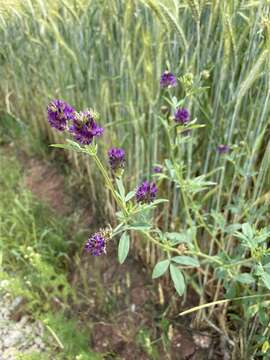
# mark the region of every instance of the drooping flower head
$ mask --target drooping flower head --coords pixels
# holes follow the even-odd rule
[[[106,240],[99,231],[98,233],[94,233],[88,240],[85,245],[85,251],[92,254],[94,256],[99,256],[106,253]]]
[[[162,167],[160,166],[156,166],[154,167],[153,168],[153,172],[157,174],[162,172]]]
[[[173,73],[166,71],[161,75],[160,82],[160,86],[164,88],[169,87],[176,87],[177,83],[177,81],[175,75]]]
[[[95,115],[93,111],[91,110],[85,110],[87,111],[82,111],[78,113],[77,113],[72,125],[70,126],[69,130],[72,134],[77,142],[78,142],[82,145],[87,145],[91,144],[94,138],[102,135],[104,130],[103,128],[98,126],[95,120]]]
[[[174,120],[175,122],[180,124],[185,125],[189,122],[190,116],[189,111],[185,108],[178,108],[175,113],[174,116]]]
[[[223,154],[228,153],[230,149],[228,145],[221,144],[217,146],[217,150],[219,154]]]
[[[157,187],[155,183],[153,182],[144,181],[143,183],[139,185],[136,191],[136,198],[137,202],[148,203],[152,202],[155,198],[157,194]]]
[[[75,116],[75,110],[69,104],[62,100],[57,99],[53,99],[49,104],[47,108],[48,120],[49,124],[54,128],[55,128],[60,131],[64,131],[67,127],[68,123],[68,121],[73,120],[74,120]]]
[[[108,152],[109,163],[111,168],[114,172],[124,169],[125,163],[125,153],[124,149],[120,148],[111,148]]]

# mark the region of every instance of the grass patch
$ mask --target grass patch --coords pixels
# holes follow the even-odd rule
[[[47,206],[41,203],[25,188],[23,178],[23,171],[18,160],[13,155],[7,155],[5,150],[0,149],[0,195],[1,199],[0,208],[0,227],[1,231],[0,248],[1,269],[0,276],[3,291],[11,293],[13,297],[22,296],[26,302],[24,311],[41,320],[61,339],[63,349],[48,342],[49,353],[48,357],[38,354],[23,355],[17,358],[21,360],[48,359],[69,359],[92,360],[100,358],[89,350],[89,332],[68,315],[73,298],[73,291],[67,279],[67,268],[69,260],[69,249],[72,243],[70,230],[67,221],[58,216]],[[53,309],[56,300],[61,310],[56,314]]]

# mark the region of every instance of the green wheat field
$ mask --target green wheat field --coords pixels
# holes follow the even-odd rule
[[[0,339],[0,359],[43,360],[140,359],[169,360],[263,360],[270,359],[270,23],[270,0],[0,0],[0,296],[24,299],[16,321],[24,315],[43,324],[45,349],[26,353],[17,348],[14,357],[6,358]],[[98,123],[105,130],[97,142],[97,161],[91,147],[75,144],[62,132],[52,128],[47,118],[47,106],[53,99],[62,99],[77,110],[90,108],[99,113]],[[114,230],[105,255],[93,256],[82,249],[88,237],[106,226]],[[110,172],[107,157],[108,148],[125,148],[125,169],[121,181]],[[135,199],[133,191],[144,180],[156,182],[159,199],[146,205]],[[160,78],[168,70],[177,78],[177,86],[164,89],[160,84]],[[180,106],[188,109],[191,122],[175,123],[174,113]],[[154,166],[161,166],[161,174],[153,174]],[[64,150],[50,144],[67,144]],[[108,174],[103,183],[104,167]]]

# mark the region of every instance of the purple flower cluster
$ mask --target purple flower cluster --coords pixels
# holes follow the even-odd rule
[[[223,154],[228,153],[230,149],[228,145],[221,144],[217,146],[217,150],[219,154]]]
[[[75,119],[75,110],[67,103],[62,100],[57,99],[53,99],[49,104],[47,108],[48,118],[49,123],[52,127],[58,129],[56,130],[63,131],[67,129],[68,120],[69,121],[71,121]]]
[[[89,110],[87,110],[79,113],[77,113],[76,117],[69,129],[70,133],[74,136],[75,140],[81,144],[82,145],[87,145],[91,144],[94,138],[102,135],[104,130],[103,128],[99,127],[95,121],[93,113]]]
[[[190,115],[188,109],[184,108],[177,108],[175,113],[174,116],[174,121],[178,124],[187,125],[190,119]],[[177,80],[174,74],[170,72],[166,71],[161,75],[160,82],[160,86],[164,88],[167,87],[175,87],[177,84]]]
[[[189,111],[185,108],[178,108],[175,113],[174,116],[174,121],[179,124],[185,125],[189,122],[190,116]]]
[[[174,74],[170,72],[166,71],[161,75],[160,82],[160,86],[164,88],[171,87],[176,87],[177,83],[177,80]]]
[[[95,233],[88,239],[88,240],[85,245],[85,251],[92,254],[94,256],[99,256],[106,253],[106,240],[104,236],[99,232]]]
[[[125,164],[125,151],[121,148],[111,148],[108,152],[109,162],[110,166],[113,171],[116,171],[124,168]]]
[[[74,108],[67,103],[62,100],[55,99],[50,102],[47,108],[48,120],[49,124],[54,128],[60,131],[68,130],[74,137],[74,139],[82,145],[87,145],[91,144],[94,138],[102,135],[104,130],[98,126],[95,120],[95,114],[90,110],[83,111],[78,113]]]
[[[144,181],[143,183],[139,185],[136,191],[136,201],[139,203],[148,203],[152,202],[155,198],[157,194],[157,187],[155,183],[153,182]]]
[[[162,172],[162,167],[160,166],[156,166],[154,167],[153,168],[153,172],[157,174]]]

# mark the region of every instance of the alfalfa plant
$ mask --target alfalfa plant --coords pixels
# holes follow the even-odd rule
[[[53,147],[62,148],[85,154],[93,159],[103,178],[105,186],[109,189],[118,208],[117,216],[118,224],[113,230],[110,226],[102,229],[90,236],[85,246],[85,251],[95,256],[99,256],[106,253],[106,248],[110,240],[115,237],[119,238],[118,249],[118,258],[120,263],[124,262],[129,252],[131,232],[135,231],[162,250],[163,256],[155,265],[153,271],[153,278],[157,278],[169,271],[172,280],[179,295],[183,295],[186,287],[184,277],[185,267],[200,267],[199,259],[222,267],[223,261],[216,256],[210,256],[203,252],[197,240],[197,230],[193,223],[192,216],[188,203],[193,195],[199,192],[207,190],[216,183],[207,180],[207,175],[199,176],[193,179],[186,179],[185,174],[185,165],[181,159],[181,148],[188,140],[191,132],[204,126],[203,124],[197,124],[196,118],[191,121],[189,110],[183,106],[186,99],[178,100],[168,92],[167,102],[172,106],[173,115],[169,122],[161,119],[169,139],[171,158],[165,160],[163,167],[155,166],[152,173],[159,181],[166,180],[176,184],[182,195],[189,228],[184,233],[165,232],[156,225],[154,219],[154,210],[162,203],[168,202],[168,199],[157,199],[158,188],[156,182],[146,180],[137,185],[136,189],[125,190],[123,179],[124,169],[126,164],[125,155],[125,150],[121,148],[112,148],[108,150],[108,166],[104,166],[99,157],[97,139],[102,136],[104,129],[97,124],[99,117],[97,113],[91,109],[78,112],[67,103],[61,100],[53,100],[48,106],[48,121],[52,127],[62,132],[66,130],[73,139],[67,139],[67,144],[54,144]],[[177,86],[177,78],[171,73],[166,71],[162,76],[160,82],[160,87],[169,89]],[[229,151],[228,146],[222,144],[217,148],[221,154]],[[187,95],[191,90],[190,85],[186,80]]]
[[[141,240],[147,240],[159,249],[160,257],[153,268],[152,278],[158,278],[168,272],[177,292],[181,297],[185,292],[187,282],[192,278],[187,270],[200,267],[203,272],[196,272],[197,286],[203,304],[192,311],[199,310],[218,304],[247,299],[262,298],[270,294],[265,293],[265,288],[270,289],[267,240],[270,234],[269,228],[263,228],[259,231],[247,223],[227,224],[221,213],[213,210],[207,215],[203,215],[203,200],[209,196],[217,185],[212,179],[214,174],[225,171],[223,167],[216,168],[210,172],[191,177],[183,155],[195,133],[206,125],[197,122],[196,118],[192,119],[189,111],[185,106],[188,97],[204,91],[203,87],[194,87],[192,74],[188,74],[180,78],[186,96],[179,100],[170,91],[177,86],[177,78],[167,70],[161,77],[160,86],[165,89],[164,98],[170,110],[160,118],[167,140],[169,156],[162,164],[155,164],[151,174],[157,181],[145,179],[134,188],[126,189],[124,180],[125,168],[127,166],[125,149],[117,147],[109,148],[107,154],[107,165],[103,164],[98,149],[98,139],[102,137],[104,130],[99,124],[99,115],[92,109],[77,112],[72,106],[61,100],[52,100],[48,106],[48,119],[51,126],[59,131],[69,133],[66,144],[54,144],[53,147],[69,150],[86,155],[94,161],[103,179],[105,187],[110,191],[118,210],[116,214],[117,224],[113,229],[109,224],[91,235],[84,246],[85,251],[95,256],[106,254],[106,248],[114,238],[118,240],[118,257],[120,264],[124,262],[130,250],[130,241],[133,232],[137,232]],[[172,183],[181,199],[186,218],[186,228],[180,232],[167,232],[157,225],[154,217],[162,204],[169,203],[167,199],[157,198],[159,185],[163,182]],[[226,299],[219,300],[214,297],[214,302],[206,304],[202,287],[210,276],[218,283],[216,295],[220,293],[219,288],[223,287],[226,292]],[[220,143],[215,152],[233,163],[239,155],[239,149],[233,145]],[[209,250],[200,239],[201,228],[213,239]],[[232,246],[223,247],[223,241],[227,236],[231,242],[240,238],[240,242],[235,251],[231,252]],[[260,287],[260,294],[254,293],[255,287]],[[209,222],[209,215],[215,222]],[[218,245],[218,253],[213,251]]]

